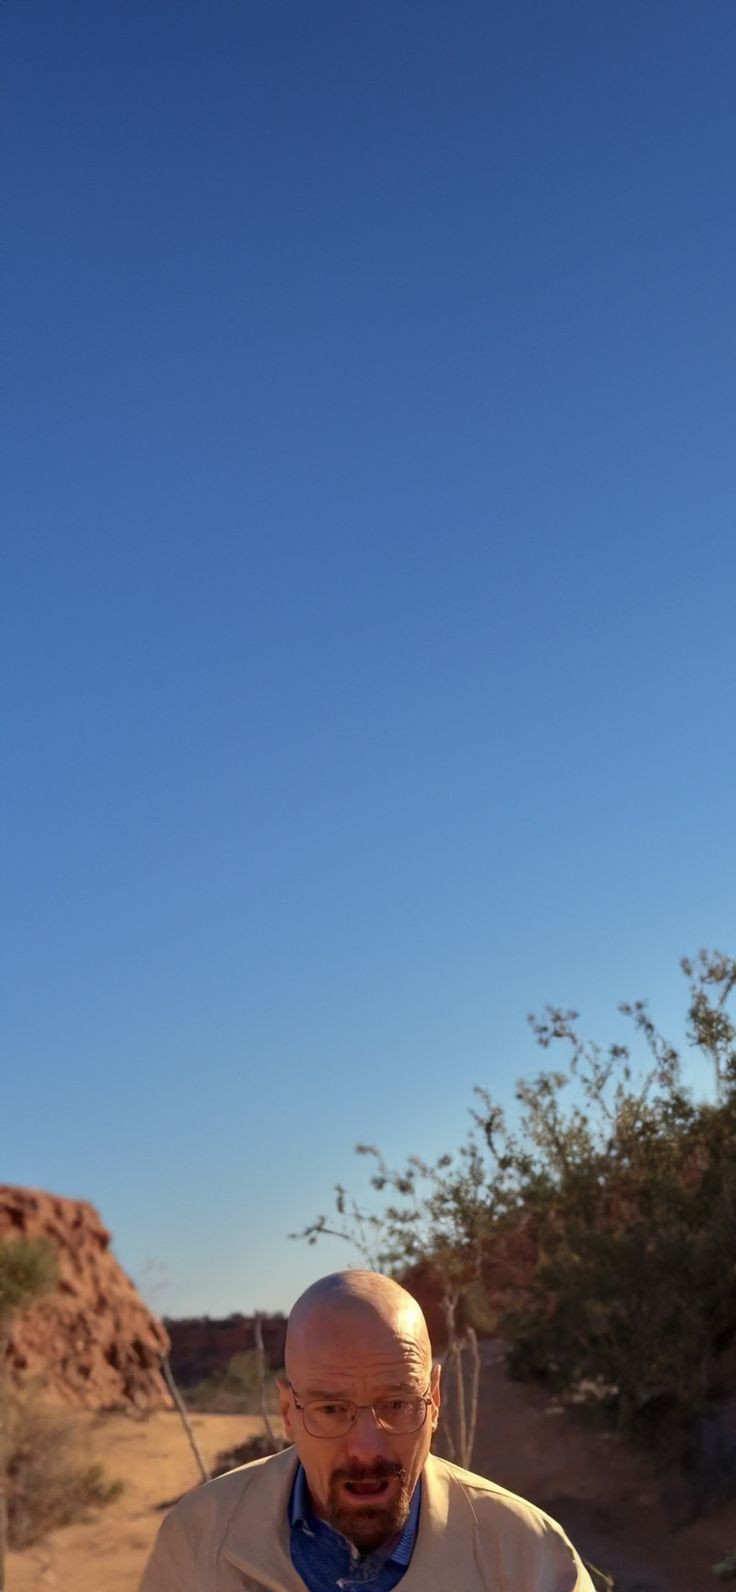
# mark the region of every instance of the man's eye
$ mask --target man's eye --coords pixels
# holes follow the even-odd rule
[[[394,1414],[401,1414],[413,1404],[413,1400],[406,1398],[397,1398],[394,1399],[382,1401],[382,1407],[387,1413]]]
[[[336,1415],[343,1415],[347,1412],[348,1406],[343,1403],[329,1402],[331,1403],[322,1403],[314,1407],[320,1414],[328,1417]]]

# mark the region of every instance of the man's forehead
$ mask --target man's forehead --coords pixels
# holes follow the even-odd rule
[[[420,1383],[424,1386],[428,1376],[417,1348],[407,1355],[352,1357],[344,1354],[332,1355],[323,1352],[312,1356],[308,1354],[296,1360],[292,1369],[299,1378],[298,1392],[310,1397],[348,1392],[354,1386],[369,1386],[386,1394],[417,1389]]]
[[[350,1375],[382,1374],[398,1383],[422,1365],[427,1356],[410,1313],[398,1311],[391,1320],[356,1301],[317,1305],[298,1321],[290,1333],[288,1349],[290,1373],[298,1368],[301,1376],[309,1376],[310,1383],[328,1371],[341,1370]]]
[[[332,1378],[339,1370],[352,1377],[371,1377],[374,1388],[378,1377],[415,1375],[417,1366],[426,1374],[431,1366],[431,1349],[425,1321],[419,1303],[402,1286],[380,1274],[353,1271],[332,1274],[311,1285],[297,1300],[288,1321],[285,1354],[286,1374],[296,1388],[308,1377],[312,1381],[318,1367],[329,1366]]]

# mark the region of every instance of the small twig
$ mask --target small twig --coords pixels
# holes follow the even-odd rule
[[[458,1408],[457,1412],[458,1420],[458,1439],[460,1454],[460,1464],[467,1469],[467,1430],[464,1379],[463,1354],[460,1342],[456,1339],[453,1348],[453,1355]]]
[[[41,1548],[32,1555],[39,1567],[41,1581],[44,1587],[53,1588],[57,1587],[57,1577],[51,1555],[48,1549]]]
[[[211,1480],[211,1474],[206,1464],[196,1439],[189,1416],[173,1376],[169,1362],[168,1357],[164,1356],[161,1362],[161,1370],[172,1397],[183,1426],[203,1481],[207,1482]]]
[[[597,1568],[588,1561],[583,1560],[584,1567],[589,1573],[594,1582],[595,1592],[615,1592],[615,1583],[614,1578],[607,1573]]]
[[[272,1426],[267,1406],[265,1368],[265,1354],[262,1327],[262,1317],[258,1314],[254,1315],[254,1337],[257,1356],[259,1391],[261,1413],[267,1437],[274,1452],[281,1450],[283,1443],[281,1439],[277,1437]]]
[[[468,1428],[466,1456],[463,1462],[466,1469],[470,1468],[473,1453],[477,1423],[479,1396],[480,1368],[480,1358],[477,1335],[473,1327],[469,1326],[467,1330],[467,1340],[469,1344],[472,1369],[470,1404],[470,1414]]]

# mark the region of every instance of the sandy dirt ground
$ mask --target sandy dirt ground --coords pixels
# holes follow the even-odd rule
[[[123,1479],[125,1489],[119,1498],[85,1522],[53,1532],[42,1550],[9,1554],[7,1565],[7,1592],[135,1592],[163,1515],[160,1504],[172,1501],[197,1483],[198,1471],[177,1414],[161,1411],[143,1420],[121,1415],[96,1416],[85,1413],[77,1417],[83,1430],[85,1455],[104,1464],[106,1475]],[[212,1465],[217,1455],[262,1428],[260,1418],[228,1415],[194,1415],[191,1423],[207,1463]]]
[[[736,1503],[675,1530],[657,1479],[640,1459],[602,1433],[584,1429],[567,1414],[557,1413],[539,1389],[512,1382],[505,1373],[502,1356],[490,1345],[483,1345],[483,1392],[472,1468],[543,1507],[566,1528],[582,1555],[615,1576],[615,1592],[716,1592],[720,1584],[710,1567],[736,1544]],[[126,1484],[121,1497],[89,1521],[55,1532],[41,1551],[9,1555],[7,1592],[135,1592],[166,1504],[197,1483],[197,1469],[176,1414],[160,1412],[143,1421],[124,1416],[80,1415],[87,1453]],[[207,1414],[193,1416],[194,1429],[208,1463],[262,1427],[257,1417]]]
[[[722,1583],[712,1573],[711,1566],[736,1546],[736,1502],[731,1502],[682,1527],[672,1524],[683,1511],[645,1461],[608,1433],[581,1425],[570,1412],[562,1412],[538,1386],[513,1381],[506,1374],[502,1347],[487,1341],[481,1345],[483,1372],[477,1436],[472,1467],[543,1508],[565,1528],[584,1559],[615,1577],[615,1592],[716,1592]]]

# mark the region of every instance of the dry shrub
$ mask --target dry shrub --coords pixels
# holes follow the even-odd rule
[[[734,1390],[727,1368],[736,1350],[736,1020],[726,1004],[736,996],[736,958],[705,949],[681,963],[690,988],[686,1036],[713,1068],[715,1101],[695,1100],[684,1082],[680,1052],[657,1030],[644,1000],[624,1003],[619,1010],[633,1024],[634,1042],[601,1047],[580,1036],[576,1012],[552,1006],[529,1021],[539,1046],[565,1056],[564,1070],[546,1070],[516,1084],[516,1124],[484,1089],[477,1089],[472,1128],[457,1157],[445,1153],[432,1165],[414,1154],[395,1171],[373,1145],[357,1145],[357,1152],[373,1158],[372,1188],[388,1200],[381,1212],[359,1203],[337,1184],[334,1219],[320,1215],[297,1235],[313,1244],[324,1234],[346,1239],[372,1268],[403,1278],[420,1270],[439,1279],[440,1298],[465,1306],[470,1290],[486,1293],[485,1326],[510,1345],[509,1368],[516,1377],[539,1380],[595,1423],[614,1423],[621,1435],[686,1474],[691,1507],[697,1511],[726,1500],[736,1489],[736,1438],[724,1397]]]
[[[124,1483],[107,1477],[100,1464],[87,1462],[82,1454],[78,1429],[69,1414],[46,1411],[33,1394],[10,1398],[6,1410],[5,1453],[9,1547],[18,1550],[28,1549],[42,1540],[50,1531],[86,1517],[89,1511],[105,1505],[119,1496]]]
[[[43,1238],[32,1239],[17,1237],[8,1239],[0,1239],[0,1333],[4,1334],[14,1315],[25,1308],[37,1298],[54,1290],[58,1282],[58,1254],[50,1240]]]
[[[232,1448],[220,1452],[217,1457],[213,1471],[214,1476],[220,1475],[240,1466],[269,1456],[276,1451],[264,1431],[248,1438]]]
[[[249,1349],[232,1356],[226,1366],[217,1367],[202,1381],[184,1391],[185,1403],[190,1410],[211,1413],[260,1414],[262,1407],[262,1393],[264,1393],[267,1411],[271,1414],[277,1414],[279,1409],[276,1378],[283,1375],[283,1370],[268,1373],[261,1388],[261,1369],[257,1352]]]

